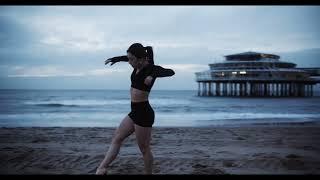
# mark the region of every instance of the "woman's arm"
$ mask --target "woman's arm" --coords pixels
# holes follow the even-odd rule
[[[157,77],[165,77],[172,76],[176,73],[171,69],[167,69],[160,66],[154,65],[153,64],[152,70],[149,76],[147,76],[144,82],[148,86],[153,84],[153,83]]]
[[[171,69],[167,69],[157,65],[154,65],[153,69],[150,75],[151,76],[154,78],[161,77],[165,77],[172,76],[176,73]]]
[[[130,61],[129,60],[127,56],[117,56],[115,57],[110,58],[106,60],[105,61],[105,65],[106,65],[111,62],[110,66],[111,66],[116,63],[121,61],[126,62]]]

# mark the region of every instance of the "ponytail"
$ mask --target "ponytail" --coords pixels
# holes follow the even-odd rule
[[[154,59],[153,50],[151,46],[146,46],[145,48],[147,55],[148,58],[151,64],[154,64]]]

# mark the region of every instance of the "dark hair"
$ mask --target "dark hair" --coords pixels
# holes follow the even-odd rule
[[[127,52],[129,52],[135,56],[135,57],[140,58],[148,57],[148,58],[152,63],[153,61],[153,50],[151,46],[146,46],[145,48],[142,44],[138,43],[136,43],[132,44],[128,49]]]
[[[153,60],[154,55],[153,54],[153,50],[151,46],[147,46],[145,47],[148,58],[151,64],[154,64],[154,58]]]

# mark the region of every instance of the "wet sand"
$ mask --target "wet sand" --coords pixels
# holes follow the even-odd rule
[[[320,174],[320,124],[286,124],[284,125],[249,125],[237,127],[233,126],[193,127],[154,127],[151,142],[154,158],[154,174]],[[115,128],[70,128],[50,127],[46,128],[35,127],[31,128],[0,128],[0,174],[94,174],[108,147],[114,132]],[[116,160],[110,166],[108,174],[143,174],[143,159],[136,142],[135,136],[133,133],[124,143]]]

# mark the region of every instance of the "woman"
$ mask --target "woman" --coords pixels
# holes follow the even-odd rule
[[[108,166],[116,157],[119,152],[122,142],[130,135],[135,132],[138,145],[144,160],[145,174],[151,174],[152,172],[153,156],[150,148],[151,132],[152,126],[154,122],[154,112],[148,101],[149,94],[156,78],[161,77],[173,76],[176,73],[172,70],[163,68],[160,66],[154,65],[152,47],[149,46],[145,47],[139,43],[134,43],[127,49],[127,56],[119,56],[108,59],[104,62],[106,66],[109,62],[112,65],[117,62],[124,61],[129,63],[133,67],[133,71],[131,75],[131,87],[130,91],[131,97],[131,111],[122,121],[116,130],[109,148],[105,157],[97,169],[96,174],[106,174]]]

